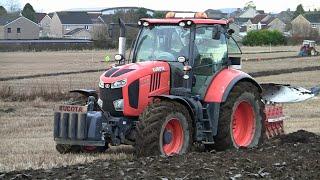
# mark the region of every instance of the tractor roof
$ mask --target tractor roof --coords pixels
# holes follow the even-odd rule
[[[150,23],[151,24],[177,24],[182,21],[189,21],[189,20],[196,24],[216,24],[227,25],[229,22],[229,20],[217,20],[213,19],[195,18],[174,18],[158,19],[144,18],[146,19],[141,19],[142,21],[146,21]]]
[[[181,13],[175,12],[169,12],[165,15],[165,19],[148,19],[146,18],[141,20],[147,22],[150,24],[177,24],[183,21],[188,23],[188,21],[192,21],[192,23],[197,24],[216,24],[227,25],[227,24],[232,22],[232,19],[228,20],[224,19],[219,20],[213,19],[209,19],[207,14],[204,12],[194,12],[196,13],[190,12],[192,13],[186,12]]]

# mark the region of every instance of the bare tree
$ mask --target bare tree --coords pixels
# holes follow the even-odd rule
[[[21,10],[21,5],[19,1],[17,0],[5,0],[5,3],[4,4],[10,12],[16,12]]]

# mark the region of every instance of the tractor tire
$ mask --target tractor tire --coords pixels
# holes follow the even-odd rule
[[[189,151],[192,145],[193,129],[192,120],[190,115],[188,111],[184,106],[179,103],[168,101],[160,101],[154,103],[147,107],[143,113],[139,116],[139,122],[136,127],[137,133],[135,145],[136,156],[162,155],[169,156],[176,154],[183,154]]]
[[[232,148],[251,148],[260,145],[263,141],[265,133],[264,121],[265,121],[264,105],[261,100],[261,96],[257,88],[252,83],[246,82],[239,82],[232,90],[227,98],[226,102],[222,103],[220,109],[220,114],[218,124],[218,130],[217,134],[214,138],[215,142],[211,148],[220,151]]]
[[[109,147],[109,145],[107,144],[104,146],[81,146],[81,152],[86,153],[102,153],[106,151]]]
[[[75,153],[80,153],[81,151],[81,147],[77,145],[73,145],[61,144],[56,144],[56,149],[60,154]]]

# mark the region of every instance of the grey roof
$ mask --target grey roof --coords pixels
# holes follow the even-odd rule
[[[0,19],[0,25],[3,26],[15,20],[21,16],[12,15],[14,16],[1,16]]]
[[[311,13],[307,13],[303,15],[310,23],[320,23],[320,12],[315,12]]]
[[[266,14],[259,14],[257,15],[253,18],[250,19],[252,24],[257,24],[263,20],[263,19],[269,15]]]
[[[208,9],[204,12],[206,12],[209,18],[218,19],[227,18],[228,13],[227,15],[227,13],[223,13],[223,12],[219,10]]]
[[[274,20],[276,19],[276,18],[272,16],[270,17],[266,20],[265,21],[261,21],[261,23],[268,25]]]
[[[40,23],[43,18],[48,14],[45,13],[36,13],[36,17],[37,23]]]
[[[83,30],[86,30],[83,28],[77,28],[65,34],[65,35],[69,36],[68,35],[70,36]]]
[[[62,24],[93,24],[93,23],[90,16],[86,13],[88,12],[69,12],[63,11],[65,12],[56,12]]]
[[[112,19],[113,15],[102,15],[98,17],[100,17],[100,19],[104,22],[102,23],[108,24],[113,22],[113,17]]]
[[[48,15],[52,20],[52,18],[54,15],[54,13],[49,13]]]
[[[292,11],[283,11],[276,15],[277,19],[278,18],[283,22],[286,24],[290,22],[291,22],[291,21],[294,16],[294,12]]]
[[[239,7],[238,9],[231,13],[230,12],[230,17],[237,18],[241,15],[239,14],[242,14],[242,11]]]
[[[247,21],[251,18],[235,18],[234,20],[235,24],[237,24],[241,26],[243,24],[247,22],[249,22]]]

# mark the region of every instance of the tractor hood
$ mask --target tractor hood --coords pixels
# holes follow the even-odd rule
[[[130,82],[145,76],[150,75],[154,73],[166,72],[170,73],[170,67],[168,63],[167,62],[159,61],[146,61],[148,62],[144,62],[132,63],[120,66],[115,66],[109,69],[100,76],[100,82],[107,83],[112,83],[117,81],[126,79],[128,85]]]
[[[145,62],[133,63],[120,66],[113,67],[108,70],[100,76],[100,80],[99,85],[100,89],[99,96],[101,100],[102,104],[102,109],[109,113],[113,116],[139,116],[148,104],[152,101],[153,97],[158,95],[165,94],[169,94],[170,86],[170,67],[167,62],[159,61],[149,61]]]

